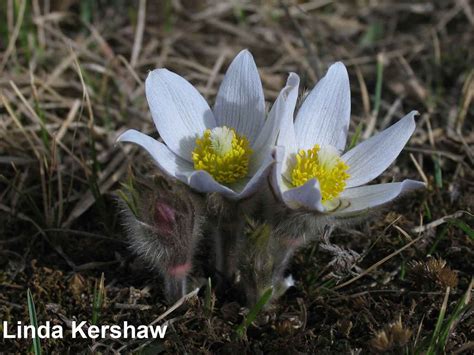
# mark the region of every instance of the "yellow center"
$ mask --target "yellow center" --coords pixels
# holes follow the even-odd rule
[[[238,135],[235,131],[224,126],[206,130],[201,138],[196,138],[196,146],[192,154],[195,170],[206,170],[218,183],[231,184],[241,179],[247,175],[249,162],[252,150],[246,137]]]
[[[296,156],[296,162],[291,172],[291,184],[296,187],[303,185],[309,180],[315,178],[319,181],[322,198],[323,203],[331,200],[339,196],[346,186],[346,181],[350,176],[347,172],[349,166],[342,161],[334,148],[328,148],[321,150],[318,144],[311,149],[306,150],[300,150]]]

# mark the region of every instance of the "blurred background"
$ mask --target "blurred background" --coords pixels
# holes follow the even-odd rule
[[[73,319],[109,324],[125,320],[138,324],[149,324],[165,311],[159,280],[128,252],[114,193],[126,183],[132,171],[149,171],[146,154],[130,145],[115,147],[115,138],[128,127],[156,135],[144,95],[144,80],[150,70],[163,66],[187,78],[212,103],[229,62],[243,47],[251,50],[260,72],[269,108],[291,71],[301,75],[303,91],[310,90],[332,62],[343,61],[349,70],[352,94],[352,116],[349,139],[356,143],[384,129],[413,109],[420,111],[416,132],[395,164],[376,180],[382,182],[411,178],[427,182],[427,190],[402,200],[381,216],[360,226],[336,231],[332,240],[354,259],[338,263],[335,250],[314,244],[298,254],[290,269],[297,285],[259,317],[241,338],[234,333],[248,311],[232,298],[216,300],[212,293],[194,298],[167,317],[170,329],[165,341],[75,340],[41,340],[42,351],[71,351],[216,352],[298,352],[361,353],[390,351],[412,353],[468,352],[472,347],[471,279],[473,274],[473,184],[474,9],[470,0],[436,1],[307,1],[63,0],[3,0],[0,4],[0,320],[29,322],[27,288],[35,302],[38,321],[66,325]],[[23,352],[31,347],[31,340],[6,341],[0,338],[0,351]]]

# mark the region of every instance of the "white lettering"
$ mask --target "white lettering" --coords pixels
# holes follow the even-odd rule
[[[148,327],[144,325],[139,325],[141,326],[138,326],[137,338],[142,339],[147,339],[148,337]]]
[[[34,326],[32,325],[22,326],[23,330],[23,335],[21,331],[20,330],[20,334],[19,338],[23,338],[22,337],[26,339],[29,338],[36,338],[36,331]],[[31,334],[31,336],[28,335]]]
[[[83,338],[87,338],[87,337],[82,328],[86,323],[86,321],[83,321],[78,324],[80,325],[77,325],[76,321],[73,321],[72,324],[72,337],[74,340],[77,336],[77,334],[78,332],[82,339]]]
[[[50,321],[46,321],[46,323],[47,324],[38,326],[37,331],[37,336],[42,339],[45,338],[50,338]]]
[[[62,339],[63,337],[63,328],[59,325],[54,325],[52,329],[52,338],[55,339]]]
[[[128,323],[126,320],[123,324],[123,338],[129,338],[128,333],[129,329],[131,333],[130,338],[134,339],[135,337],[136,339],[136,330],[134,326],[132,325],[128,325]]]
[[[73,339],[80,338],[86,339],[88,338],[93,339],[110,337],[114,339],[125,338],[140,339],[155,338],[164,339],[167,331],[167,326],[162,326],[132,325],[125,321],[120,325],[88,325],[87,321],[71,321],[71,336]],[[37,337],[41,339],[62,339],[64,336],[64,328],[60,325],[52,325],[50,321],[46,321],[44,325],[40,325],[36,328],[32,325],[23,325],[21,321],[16,323],[16,332],[10,333],[8,327],[8,321],[2,321],[0,331],[4,339],[18,339],[31,338],[33,339]]]
[[[160,339],[163,339],[165,337],[167,329],[167,325],[166,325],[162,327],[160,326],[152,327],[154,326],[149,326],[150,331],[153,338],[157,338],[158,335]]]
[[[3,329],[3,338],[6,339],[14,339],[15,337],[15,335],[11,334],[8,333],[8,325],[7,321],[3,321],[2,327]]]
[[[102,325],[100,329],[101,331],[101,338],[106,338],[107,334],[108,329],[109,331],[110,325]]]
[[[122,334],[121,335],[121,330],[120,326],[116,325],[112,325],[110,328],[110,336],[115,339],[116,339],[120,338]]]
[[[99,337],[100,330],[98,326],[94,325],[90,325],[87,332],[89,337],[89,338],[96,339]]]

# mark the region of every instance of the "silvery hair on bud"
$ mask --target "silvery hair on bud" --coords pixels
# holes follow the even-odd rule
[[[183,296],[187,289],[187,279],[193,265],[193,261],[201,235],[201,231],[204,220],[204,210],[202,198],[180,182],[172,181],[161,176],[151,176],[134,180],[133,189],[125,194],[128,201],[133,200],[135,205],[134,209],[121,198],[120,202],[123,212],[123,224],[127,233],[131,249],[138,255],[154,270],[161,274],[165,282],[165,294],[169,302],[173,302]]]
[[[329,213],[321,213],[302,209],[296,210],[290,209],[276,199],[274,195],[267,194],[265,206],[265,218],[271,227],[271,232],[268,247],[264,250],[247,250],[247,259],[251,258],[257,272],[246,288],[248,295],[253,283],[254,291],[257,295],[261,293],[264,286],[268,285],[269,279],[276,290],[280,289],[280,296],[292,284],[284,278],[285,272],[292,257],[297,250],[306,246],[308,242],[315,241],[320,243],[320,248],[333,254],[333,266],[346,265],[353,265],[355,259],[358,255],[350,250],[337,247],[329,242],[329,238],[333,230],[337,227],[348,227],[362,222],[376,213],[372,210],[335,217]],[[257,259],[261,259],[264,254],[267,263],[260,263]],[[252,279],[249,273],[247,278]],[[280,297],[276,293],[275,298]]]

